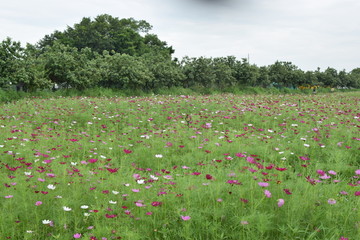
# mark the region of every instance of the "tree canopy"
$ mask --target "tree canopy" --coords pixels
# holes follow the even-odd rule
[[[46,36],[38,42],[37,46],[39,49],[43,49],[48,46],[52,46],[56,42],[79,49],[82,49],[87,47],[100,54],[104,51],[126,54],[133,56],[139,56],[152,51],[159,51],[164,53],[170,55],[174,52],[172,48],[168,46],[166,42],[162,41],[154,34],[150,34],[149,32],[153,27],[143,19],[138,21],[132,18],[122,19],[105,14],[97,16],[93,21],[90,17],[85,17],[78,23],[72,27],[68,26],[66,30],[62,32],[58,31]]]
[[[310,88],[315,86],[349,88],[360,88],[360,68],[354,69],[350,72],[342,71],[329,67],[323,71],[319,70],[304,72],[291,62],[277,61],[273,64],[259,67],[255,64],[250,64],[246,57],[239,60],[232,56],[211,58],[205,57],[185,57],[179,61],[171,56],[175,50],[165,42],[159,39],[157,35],[151,32],[152,26],[144,20],[136,20],[132,18],[121,19],[104,14],[92,19],[86,16],[79,22],[63,31],[57,31],[45,36],[35,45],[29,44],[23,48],[20,42],[7,38],[0,42],[0,88],[8,88],[15,85],[17,89],[28,91],[35,91],[39,89],[48,89],[57,86],[65,88],[75,88],[81,90],[97,86],[112,88],[149,90],[179,86],[187,88],[197,87],[223,89],[238,86],[289,88]]]

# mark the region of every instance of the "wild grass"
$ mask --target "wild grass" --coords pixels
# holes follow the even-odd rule
[[[352,93],[340,93],[309,95],[241,95],[227,94],[205,95],[155,95],[131,97],[122,96],[114,97],[110,90],[103,90],[103,94],[91,97],[61,96],[23,99],[2,105],[0,111],[0,175],[2,182],[0,190],[0,205],[3,211],[0,215],[0,239],[229,239],[359,239],[360,217],[360,172],[359,97]]]

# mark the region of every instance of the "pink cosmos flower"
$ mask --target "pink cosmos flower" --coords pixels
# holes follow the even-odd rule
[[[271,192],[269,190],[265,190],[264,193],[267,198],[271,198]]]
[[[110,168],[105,169],[111,173],[116,173],[117,172],[119,168],[114,168],[112,169]]]
[[[141,207],[145,207],[147,205],[144,205],[144,204],[140,202],[136,202],[136,204],[135,202],[136,206]]]
[[[41,205],[43,203],[40,201],[38,201],[34,204],[37,206]]]
[[[360,191],[356,191],[354,195],[356,196],[360,196]]]
[[[189,216],[181,216],[182,220],[187,221],[191,219],[191,217]]]
[[[355,174],[360,175],[360,169],[359,169],[355,171]]]
[[[76,239],[77,239],[81,238],[81,234],[79,233],[77,233],[72,236]]]
[[[287,195],[291,195],[292,194],[290,190],[288,189],[283,189],[283,190]]]
[[[227,183],[231,184],[235,184],[240,185],[243,184],[237,180],[228,180]]]
[[[269,185],[269,183],[265,182],[258,182],[258,185],[262,187],[268,187]]]
[[[90,163],[94,163],[98,161],[98,159],[89,159],[88,162]]]
[[[319,175],[323,176],[327,174],[322,170],[318,170],[316,171]]]
[[[329,199],[328,200],[328,204],[332,205],[336,204],[336,200],[331,198]]]
[[[278,199],[278,207],[282,207],[283,206],[285,202],[284,199]]]
[[[150,204],[155,207],[158,206],[162,205],[162,202],[155,201]]]
[[[124,151],[123,149],[124,153],[128,154],[132,153],[132,151],[128,149],[124,149]]]

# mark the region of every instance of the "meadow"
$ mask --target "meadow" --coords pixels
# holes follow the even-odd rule
[[[203,96],[175,95],[159,95],[140,97],[75,97],[31,98],[0,104],[0,207],[0,239],[90,239],[94,240],[127,239],[302,239],[353,240],[360,239],[360,98],[356,92],[309,95],[244,95],[222,94]]]

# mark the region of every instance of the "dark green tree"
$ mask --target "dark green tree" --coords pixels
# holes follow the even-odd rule
[[[215,79],[216,86],[220,89],[222,89],[226,87],[234,86],[236,85],[235,70],[233,64],[235,64],[232,58],[230,57],[223,58],[225,57],[223,57],[213,58],[213,63],[212,63],[215,76],[216,80]]]
[[[290,62],[284,62],[276,61],[275,63],[269,66],[269,78],[273,85],[277,87],[283,87],[294,88],[298,86],[299,84],[299,76],[301,73],[296,70],[300,70],[294,65]]]
[[[56,42],[79,49],[86,48],[90,48],[95,52],[101,54],[105,50],[109,52],[115,51],[117,53],[138,56],[151,51],[162,51],[170,55],[174,52],[172,48],[168,46],[166,42],[159,40],[157,36],[148,32],[153,28],[149,23],[143,20],[136,20],[132,18],[120,19],[107,14],[97,16],[93,21],[90,17],[85,17],[78,23],[72,27],[68,26],[66,30],[62,32],[58,31],[46,36],[38,42],[37,46],[41,49],[43,49],[47,46],[51,46]]]
[[[246,58],[242,58],[240,62],[239,60],[237,63],[237,80],[239,84],[246,86],[256,86],[257,84],[257,80],[259,76],[259,70],[257,66],[255,65],[251,65]]]
[[[154,51],[143,55],[140,58],[140,60],[145,63],[148,68],[152,74],[154,78],[152,82],[147,82],[147,85],[144,87],[148,90],[153,89],[164,88],[168,88],[174,86],[182,86],[185,76],[181,70],[179,64],[175,61],[171,60],[168,55],[161,54],[161,52],[156,52]]]
[[[324,72],[324,76],[323,81],[324,86],[331,87],[335,87],[339,86],[340,82],[340,81],[337,70],[333,68],[328,67]]]
[[[192,58],[186,57],[184,58],[183,58],[181,63],[183,71],[184,75],[185,73],[184,87],[191,87],[196,86],[207,87],[207,88],[215,86],[216,80],[216,74],[214,70],[212,62],[214,61],[210,58],[201,57],[197,58]]]
[[[125,54],[121,54],[117,53],[112,55],[108,52],[104,50],[103,56],[97,59],[102,70],[102,76],[101,80],[99,84],[105,87],[127,89],[144,89],[154,81],[154,76],[144,62],[140,58],[132,56]]]
[[[46,48],[44,53],[40,56],[44,62],[45,71],[48,77],[53,83],[66,88],[70,87],[78,89],[83,89],[95,86],[100,78],[100,73],[96,64],[96,60],[91,57],[95,54],[88,48],[84,48],[80,51],[76,48],[67,46],[57,42],[55,42],[53,46],[50,46]]]
[[[262,87],[269,87],[271,85],[271,81],[270,80],[268,67],[264,66],[261,66],[259,69],[259,74],[257,79],[256,80],[256,85]]]
[[[15,84],[16,86],[17,80],[16,73],[20,64],[24,57],[24,50],[21,46],[20,42],[13,41],[12,39],[8,37],[0,43],[0,87],[5,88],[3,87],[8,87]]]

